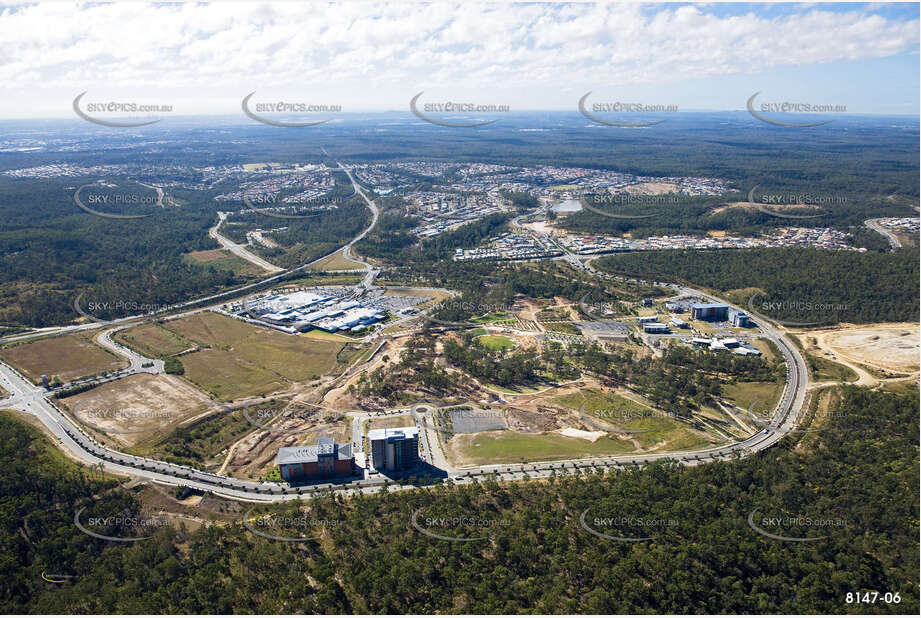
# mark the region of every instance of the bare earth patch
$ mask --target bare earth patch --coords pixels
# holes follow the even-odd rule
[[[919,370],[919,326],[916,322],[848,327],[825,331],[814,332],[818,345],[853,361],[897,372],[914,372]]]
[[[608,434],[602,431],[586,431],[577,429],[570,427],[562,429],[558,432],[566,436],[584,439],[593,442],[594,442]]]
[[[318,437],[331,437],[338,443],[351,442],[350,426],[348,422],[334,423],[321,422],[318,415],[317,420],[306,418],[292,418],[287,422],[278,424],[275,429],[283,429],[287,431],[255,431],[236,443],[232,453],[222,469],[225,473],[238,478],[260,478],[269,473],[274,467],[278,449],[282,447],[316,444]],[[288,433],[295,430],[298,433]]]
[[[164,375],[138,374],[101,385],[93,389],[61,400],[78,420],[94,428],[100,429],[120,443],[130,446],[166,430],[186,419],[202,412],[214,404],[205,394],[186,382],[174,376]]]
[[[523,227],[542,234],[551,234],[555,232],[555,228],[550,224],[546,221],[536,221],[538,222],[526,223],[521,226]]]
[[[809,204],[758,204],[750,202],[731,202],[717,206],[706,214],[711,215],[715,215],[732,209],[741,208],[748,210],[754,210],[759,207],[770,210],[777,211],[789,210],[793,209],[798,210],[804,209],[819,210],[823,210],[820,206]]]
[[[632,195],[660,195],[678,192],[678,186],[672,183],[662,182],[646,182],[626,187],[626,191]]]

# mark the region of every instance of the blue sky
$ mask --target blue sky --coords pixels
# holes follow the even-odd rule
[[[831,12],[843,13],[859,11],[876,14],[891,19],[910,20],[919,18],[919,3],[913,2],[882,3],[830,2],[791,3],[787,2],[765,3],[727,2],[725,3],[701,3],[696,6],[705,7],[715,14],[720,16],[743,15],[749,13],[753,13],[770,18],[793,15],[809,9],[816,8]],[[669,3],[668,6],[678,6],[691,3]]]
[[[71,104],[78,93],[88,91],[85,100],[171,105],[175,114],[238,114],[242,97],[256,90],[256,100],[342,105],[343,111],[407,110],[410,97],[423,90],[426,100],[508,105],[514,110],[541,109],[574,110],[581,95],[592,90],[592,100],[678,106],[679,110],[741,110],[750,94],[761,90],[763,100],[843,105],[852,113],[919,115],[919,5],[847,3],[565,4],[448,4],[347,2],[338,4],[233,2],[181,4],[18,4],[0,8],[0,75],[6,95],[0,102],[0,118],[72,117]]]

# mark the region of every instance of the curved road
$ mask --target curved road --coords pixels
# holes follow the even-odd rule
[[[319,489],[330,489],[343,494],[375,492],[385,481],[378,479],[369,479],[334,485],[330,483],[298,488],[279,483],[247,481],[120,452],[101,445],[82,430],[77,422],[55,404],[43,388],[34,385],[10,366],[0,362],[0,385],[11,394],[0,402],[0,408],[13,408],[36,416],[64,449],[91,466],[100,466],[113,473],[133,476],[173,485],[183,485],[236,499],[261,502],[294,499]],[[759,325],[764,335],[777,345],[787,364],[787,382],[768,426],[745,440],[728,446],[691,452],[650,454],[645,456],[600,457],[560,462],[482,466],[448,471],[458,482],[469,482],[472,476],[496,473],[504,480],[543,476],[583,468],[609,468],[631,464],[640,465],[668,458],[691,466],[707,460],[745,456],[770,447],[795,428],[804,404],[808,383],[808,370],[801,353],[770,325],[762,321]],[[349,170],[340,163],[356,190],[365,200],[374,215],[370,226],[344,246],[344,255],[375,226],[379,217],[377,207],[357,184]],[[98,339],[104,346],[129,359],[133,366],[149,360],[131,352],[111,340],[110,336],[117,328],[102,333]],[[420,420],[426,434],[424,439],[430,446],[439,442],[433,434],[433,408],[427,409]],[[616,277],[597,271],[571,254],[563,258],[592,274],[609,279]],[[709,295],[694,289],[661,283],[683,293],[714,299]],[[263,280],[261,284],[305,268],[316,261]],[[194,304],[227,295],[223,293],[186,304]],[[125,318],[109,323],[113,325],[138,318]],[[98,328],[98,323],[85,326]],[[412,485],[398,487],[412,489]],[[429,458],[436,453],[427,452]],[[368,266],[370,276],[374,271]]]
[[[892,250],[900,248],[901,244],[896,235],[891,232],[880,224],[880,219],[869,219],[864,222],[866,226],[884,236],[888,241]]]
[[[94,329],[102,325],[118,325],[162,315],[170,314],[176,311],[219,300],[240,296],[250,291],[282,279],[289,275],[303,271],[342,250],[350,251],[352,245],[366,236],[375,226],[379,217],[379,209],[366,195],[355,182],[349,169],[337,162],[341,169],[346,172],[355,189],[365,200],[373,216],[370,225],[360,234],[346,244],[308,263],[278,273],[249,284],[192,300],[172,305],[162,310],[106,321],[93,318],[90,323],[33,330],[27,333],[12,335],[0,338],[0,342],[9,342]],[[76,306],[82,294],[75,299],[75,306],[82,315],[87,315]],[[368,279],[373,274],[369,267]]]
[[[227,217],[227,213],[219,211],[217,224],[213,227],[209,229],[209,236],[218,241],[221,246],[235,255],[271,273],[276,273],[284,270],[249,251],[244,245],[237,244],[219,233],[219,228]]]
[[[172,485],[183,485],[236,499],[254,501],[273,501],[294,499],[318,489],[331,489],[344,494],[375,491],[384,481],[379,479],[357,481],[344,485],[323,484],[309,488],[295,488],[279,483],[256,483],[127,454],[102,446],[82,430],[75,420],[54,404],[42,388],[32,384],[7,365],[0,363],[0,383],[11,395],[0,403],[0,407],[16,409],[35,415],[48,429],[62,447],[91,466],[99,465],[114,473],[134,476]],[[643,456],[604,457],[560,462],[485,466],[447,471],[464,483],[474,476],[496,473],[504,480],[546,476],[556,472],[587,468],[609,468],[631,464],[640,465],[663,459],[671,459],[691,465],[708,460],[745,456],[770,447],[795,428],[806,395],[807,367],[799,352],[778,334],[776,342],[787,363],[788,379],[782,396],[767,427],[743,441],[728,446],[692,452],[658,454]],[[427,442],[430,446],[439,442],[433,434],[432,410],[428,410],[421,425],[425,428]]]
[[[157,359],[146,357],[114,341],[111,337],[115,332],[125,329],[129,326],[127,325],[106,330],[98,334],[95,339],[96,343],[112,352],[129,360],[130,364],[129,370],[133,373],[145,372],[155,374],[164,373],[164,361]]]

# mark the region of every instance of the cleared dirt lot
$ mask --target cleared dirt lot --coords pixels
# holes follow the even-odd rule
[[[266,475],[274,468],[278,449],[284,447],[316,444],[318,437],[331,437],[338,443],[350,442],[351,430],[349,422],[324,422],[318,418],[317,420],[303,419],[295,419],[287,424],[279,424],[277,428],[289,431],[297,429],[298,433],[287,433],[279,431],[255,431],[236,443],[222,469],[226,473],[238,478],[260,478]]]
[[[728,210],[741,208],[748,210],[753,210],[760,208],[778,212],[788,210],[807,210],[822,211],[821,207],[816,205],[808,204],[761,204],[749,202],[731,202],[718,206],[707,213],[709,215],[714,215],[719,214]]]
[[[78,420],[92,427],[101,429],[112,438],[122,444],[130,446],[164,432],[174,425],[215,405],[206,395],[186,382],[174,376],[162,375],[138,374],[101,385],[93,389],[62,400]]]
[[[91,338],[99,332],[95,331],[91,333],[77,333],[16,345],[0,350],[0,357],[21,371],[35,383],[39,383],[43,373],[52,378],[56,376],[64,383],[80,377],[94,375],[127,367],[128,362],[93,343]]]
[[[678,192],[678,186],[672,183],[662,182],[644,182],[634,185],[628,186],[625,190],[632,195],[658,195]]]
[[[848,360],[896,372],[915,372],[919,370],[919,325],[915,323],[897,323],[859,326],[850,326],[829,330],[810,332],[809,336],[815,337],[818,346]]]
[[[411,415],[400,415],[395,417],[375,418],[368,419],[365,430],[369,431],[373,429],[388,429],[415,426],[415,422]]]

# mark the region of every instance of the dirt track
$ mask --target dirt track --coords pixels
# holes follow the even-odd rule
[[[895,372],[915,372],[919,370],[919,324],[881,324],[858,327],[848,327],[818,334],[816,338],[819,346],[830,349],[836,354],[861,363]]]
[[[871,374],[866,367],[889,372],[918,375],[919,369],[919,353],[921,349],[919,345],[919,325],[914,323],[891,323],[859,326],[843,325],[839,328],[811,331],[807,331],[804,335],[815,339],[817,347],[826,353],[830,353],[833,360],[852,369],[859,377],[856,385],[869,386],[877,386],[882,380]]]

